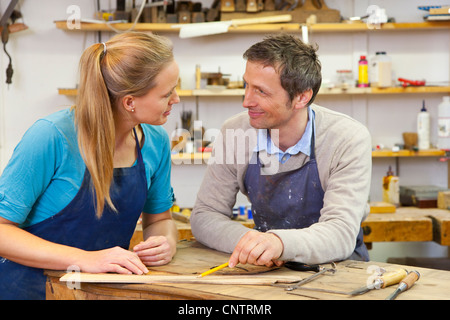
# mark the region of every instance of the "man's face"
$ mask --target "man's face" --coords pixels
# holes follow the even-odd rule
[[[288,123],[292,116],[294,109],[290,100],[287,92],[282,88],[279,75],[273,67],[265,66],[261,63],[248,61],[246,67],[245,73],[243,78],[246,84],[245,91],[245,95],[243,103],[243,107],[248,109],[248,113],[250,118],[250,123],[254,128],[261,129],[279,129]]]

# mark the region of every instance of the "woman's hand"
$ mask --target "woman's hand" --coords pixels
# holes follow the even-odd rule
[[[148,270],[136,253],[124,249],[120,247],[113,247],[113,248],[97,251],[83,251],[81,261],[80,259],[79,266],[82,272],[101,273],[111,272],[123,274],[144,274],[148,272]]]
[[[171,217],[170,211],[165,211],[165,212],[154,214],[143,213],[142,218],[143,235],[144,241],[140,243],[133,248],[134,251],[144,264],[148,266],[159,266],[169,263],[176,252],[176,248],[178,233],[176,226]]]
[[[140,243],[133,248],[134,251],[143,263],[148,266],[157,266],[164,265],[168,263],[172,260],[173,253],[173,249],[170,244],[168,240],[165,236],[151,236],[145,241]]]

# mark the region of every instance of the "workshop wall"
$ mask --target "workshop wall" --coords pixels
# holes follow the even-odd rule
[[[92,18],[98,1],[88,0],[45,0],[37,1],[21,0],[19,8],[29,29],[11,35],[7,47],[13,61],[14,74],[11,85],[5,85],[5,71],[9,61],[4,53],[0,53],[0,171],[4,168],[15,147],[28,127],[39,118],[73,104],[74,98],[58,95],[57,88],[73,88],[77,85],[78,61],[82,51],[88,46],[101,40],[96,32],[69,32],[60,30],[55,27],[54,21],[68,19],[67,7],[74,4],[80,7],[82,18]],[[333,80],[338,69],[352,69],[356,76],[359,56],[365,54],[370,58],[377,51],[386,51],[392,59],[395,75],[411,79],[424,79],[435,82],[448,82],[450,73],[450,36],[448,30],[419,31],[364,33],[309,34],[310,43],[318,43],[324,82]],[[431,143],[436,144],[437,107],[444,94],[407,95],[353,96],[319,96],[315,103],[348,114],[366,125],[371,132],[373,145],[382,144],[389,148],[402,141],[402,132],[416,131],[416,118],[424,98],[431,116]],[[230,73],[233,81],[241,79],[245,66],[242,54],[250,45],[262,39],[265,34],[229,34],[181,40],[176,33],[164,34],[172,40],[176,59],[179,63],[182,88],[191,89],[195,86],[195,65],[200,64],[203,72],[216,72],[219,68],[224,73]],[[421,22],[424,14],[417,6],[431,4],[427,1],[371,1],[325,0],[328,7],[340,10],[342,16],[347,17],[364,15],[369,4],[385,8],[389,17],[395,17],[396,22]],[[447,164],[438,162],[437,158],[416,159],[400,159],[400,182],[407,184],[429,184],[447,187]],[[226,118],[243,110],[241,97],[220,98],[216,97],[199,97],[198,115],[205,129],[219,129]],[[206,165],[190,165],[174,165],[172,181],[179,206],[192,208]],[[381,180],[389,165],[396,166],[393,158],[374,159],[370,201],[381,201]],[[196,115],[196,97],[186,97],[175,107],[165,127],[170,135],[180,121],[181,110],[190,110]],[[421,244],[408,251],[420,256],[445,254],[447,249]],[[378,259],[383,259],[388,248],[376,249],[370,251]],[[116,1],[100,0],[102,9],[113,9]],[[6,9],[10,0],[0,0],[0,13]],[[101,39],[108,39],[113,33],[102,32]],[[447,4],[446,0],[435,0],[432,5]],[[247,204],[247,200],[240,195],[238,204]],[[201,1],[207,8],[213,0]],[[396,245],[399,252],[404,251],[402,245]]]

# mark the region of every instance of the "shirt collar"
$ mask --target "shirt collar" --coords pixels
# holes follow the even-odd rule
[[[281,156],[285,154],[295,155],[300,152],[306,154],[304,155],[310,156],[311,141],[312,131],[312,121],[314,121],[314,113],[310,107],[308,107],[308,121],[306,126],[305,131],[302,137],[295,145],[290,147],[284,152],[279,149],[273,142],[268,134],[268,129],[258,129],[258,142],[255,148],[254,152],[257,152],[265,150],[269,154],[278,154]]]

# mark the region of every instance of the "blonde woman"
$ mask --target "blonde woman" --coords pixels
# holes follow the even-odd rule
[[[160,125],[165,124],[173,105],[180,101],[175,89],[180,72],[173,56],[172,47],[165,38],[136,32],[130,32],[115,36],[105,43],[94,44],[85,50],[80,61],[80,80],[78,97],[75,107],[57,112],[36,122],[26,133],[16,148],[0,179],[0,299],[45,299],[45,280],[43,269],[65,270],[69,267],[92,273],[108,272],[141,274],[148,271],[146,267],[169,263],[175,253],[177,232],[169,212],[173,199],[173,192],[170,183],[170,148],[168,136]],[[144,241],[134,247],[132,251],[127,250],[138,219],[143,212]]]

